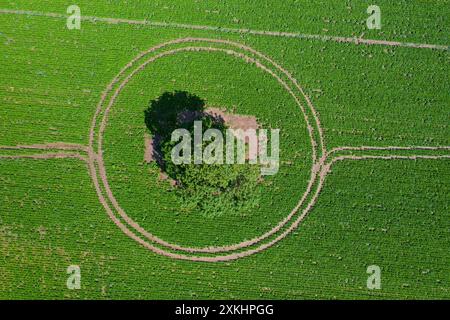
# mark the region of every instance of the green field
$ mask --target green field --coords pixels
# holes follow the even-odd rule
[[[382,14],[382,30],[368,30],[366,25],[368,1],[170,1],[134,1],[132,5],[114,1],[77,1],[83,17],[80,30],[68,30],[64,16],[70,3],[63,1],[0,1],[0,299],[450,299],[450,166],[450,54],[450,2],[446,0],[378,1]],[[210,216],[182,207],[172,185],[159,179],[160,169],[144,162],[144,112],[153,98],[175,90],[188,91],[204,99],[208,106],[220,107],[231,113],[255,116],[262,128],[280,128],[280,169],[256,187],[261,196],[257,208],[250,212]],[[290,220],[274,233],[243,248],[221,252],[185,252],[148,239],[130,226],[128,218],[159,239],[182,247],[201,248],[229,246],[264,235],[289,215],[305,193],[305,200]],[[102,131],[102,158],[112,194],[128,217],[107,209],[116,207],[101,179],[98,141]],[[367,289],[367,267],[375,264],[381,268],[381,289]],[[81,267],[81,289],[71,290],[66,286],[69,265]],[[394,41],[399,43],[372,44],[338,41],[333,37]],[[131,61],[141,53],[160,44],[184,38],[190,39],[155,49],[130,65]],[[175,53],[158,57],[134,75],[133,70],[148,59],[169,50]],[[151,251],[117,226],[126,226],[142,241],[155,247]],[[91,126],[102,95],[106,100],[100,108],[90,141]],[[243,54],[265,65],[270,72],[242,58]],[[190,260],[212,260],[237,253],[238,257],[212,262]],[[114,90],[130,75],[129,79],[115,99]],[[55,143],[72,144],[80,149],[65,150]],[[106,114],[107,124],[101,129],[100,120]],[[262,31],[290,33],[270,35]],[[423,43],[437,48],[418,48]],[[104,18],[127,19],[113,22]],[[104,111],[112,100],[110,113]],[[50,152],[58,157],[45,159]],[[116,83],[110,83],[123,70]],[[306,109],[304,115],[296,100]],[[106,206],[98,199],[104,195]],[[312,175],[311,190],[306,192]]]

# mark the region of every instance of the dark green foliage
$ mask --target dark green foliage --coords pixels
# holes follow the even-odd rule
[[[176,91],[172,92],[166,92],[156,99],[151,101],[149,107],[144,112],[146,125],[154,137],[154,150],[160,169],[176,182],[176,191],[182,201],[182,205],[187,211],[200,210],[204,216],[217,216],[225,213],[246,215],[259,204],[259,199],[257,185],[261,179],[258,165],[242,164],[174,164],[171,157],[171,151],[180,141],[171,141],[171,135],[174,130],[181,128],[187,129],[193,138],[194,126],[194,121],[202,121],[202,132],[212,128],[220,130],[225,138],[226,126],[222,118],[208,114],[204,109],[205,102],[201,98],[184,91]],[[192,139],[192,151],[194,147],[194,139]],[[203,142],[203,148],[209,143]]]
[[[200,117],[203,114],[205,102],[197,96],[184,91],[176,91],[174,92],[166,92],[156,99],[151,101],[149,108],[144,111],[145,115],[145,121],[146,125],[152,134],[161,136],[164,139],[170,139],[170,136],[174,129],[180,128],[187,124],[178,117],[182,114],[188,112],[198,112]]]

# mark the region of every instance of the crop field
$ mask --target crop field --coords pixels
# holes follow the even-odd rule
[[[450,299],[450,0],[390,1],[335,0],[129,1],[0,0],[0,299]],[[197,165],[173,165],[166,161],[172,127],[167,125],[177,107],[176,124],[188,132],[197,130],[181,120],[201,111],[203,123],[218,132],[240,124],[279,132],[279,157],[275,174],[260,176],[255,164]],[[381,26],[372,30],[366,22],[370,4],[380,8]],[[80,10],[79,25],[74,27],[74,11],[67,10],[72,4]],[[271,132],[269,147],[277,140]]]

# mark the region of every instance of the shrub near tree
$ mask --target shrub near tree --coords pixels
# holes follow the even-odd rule
[[[205,112],[205,102],[201,98],[184,91],[176,91],[174,92],[166,92],[156,99],[151,101],[149,106],[145,111],[145,123],[157,144],[154,152],[158,153],[162,161],[157,162],[160,169],[176,182],[175,191],[179,196],[183,208],[189,211],[200,211],[203,215],[211,217],[226,214],[248,215],[252,209],[258,206],[259,200],[259,190],[258,185],[261,181],[259,166],[250,164],[196,164],[192,162],[188,164],[176,164],[172,161],[171,152],[174,147],[180,141],[171,141],[173,130],[182,128],[188,130],[193,138],[194,128],[194,121],[202,121],[202,132],[212,128],[220,130],[225,137],[226,126],[223,119],[218,116],[213,116]],[[192,139],[192,150],[194,147],[194,139]],[[210,142],[203,142],[204,147]]]

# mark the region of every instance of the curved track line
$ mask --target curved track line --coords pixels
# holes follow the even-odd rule
[[[114,216],[113,220],[116,225],[129,236],[153,251],[161,254],[162,252],[171,257],[199,261],[222,261],[231,260],[262,250],[267,247],[280,240],[280,236],[273,241],[258,248],[248,251],[249,253],[242,252],[229,255],[224,255],[217,257],[201,257],[182,255],[175,255],[171,252],[166,251],[149,244],[134,234]],[[299,219],[285,231],[289,232],[299,224],[301,220],[312,208],[314,204],[328,172],[330,171],[331,164],[324,165],[328,158],[328,154],[324,151],[319,162],[314,164],[311,176],[320,175],[319,186],[311,202],[303,212]],[[185,38],[176,40],[161,44],[146,51],[141,53],[121,70],[117,76],[107,87],[107,88],[102,94],[102,100],[105,100],[109,92],[115,84],[119,81],[121,76],[135,63],[144,56],[149,53],[170,44],[175,44],[190,41],[211,41],[211,39],[193,38]],[[176,245],[170,245],[171,249],[176,251],[183,250],[191,253],[195,252],[212,253],[235,250],[243,247],[236,245],[221,247],[193,248],[186,248]],[[149,233],[122,215],[121,216],[126,222],[148,239],[165,246],[167,242],[161,240],[157,240]],[[90,135],[90,143],[92,147],[94,138],[97,117],[102,112],[101,107],[102,103],[99,101],[98,108],[94,115]],[[269,58],[265,57],[254,51],[251,52],[261,57],[270,62],[280,70],[285,71],[285,75],[293,81],[297,87],[301,88],[292,76]],[[310,184],[305,194],[299,204],[294,210],[298,210],[312,190],[312,184]],[[320,129],[320,123],[318,120],[318,115],[312,106],[312,112],[319,129],[320,140],[323,141],[323,135]],[[247,246],[259,243],[267,237],[259,237],[243,243]],[[96,161],[100,167],[103,162],[101,158],[102,155],[100,151]],[[232,42],[224,40],[214,40],[213,42],[230,44]],[[292,214],[283,220],[282,225],[283,226],[292,218]],[[106,129],[102,120],[99,131],[102,132]],[[102,193],[100,196],[104,205],[107,203]],[[95,171],[95,163],[91,167],[91,176]],[[114,215],[109,207],[107,210],[109,216]],[[97,191],[101,190],[97,181],[95,181]],[[193,47],[189,50],[200,50],[201,47]],[[125,79],[129,80],[132,75],[139,70],[136,70]],[[279,231],[281,227],[278,227],[269,236]],[[115,99],[118,96],[116,91],[111,99]],[[242,45],[237,46],[246,49],[252,49]],[[90,148],[90,152],[95,156],[93,152],[93,148]],[[307,128],[312,133],[312,127]],[[124,84],[122,83],[119,88],[123,88]],[[108,110],[111,106],[111,102],[107,107]],[[322,143],[322,150],[326,149]],[[307,99],[309,105],[311,102]],[[101,172],[101,178],[104,178]],[[210,50],[212,48],[205,48]]]
[[[394,155],[377,156],[371,155],[363,155],[359,156],[353,155],[347,155],[343,156],[339,156],[332,158],[329,164],[333,165],[334,164],[339,161],[348,160],[411,160],[424,159],[433,160],[446,159],[450,159],[450,155],[414,155],[410,156]]]
[[[128,224],[151,241],[155,242],[174,250],[180,250],[188,252],[195,252],[214,253],[235,250],[255,244],[277,232],[291,219],[308,195],[314,182],[317,171],[314,166],[317,156],[315,150],[317,145],[313,137],[313,129],[309,122],[307,114],[302,104],[289,86],[277,75],[258,61],[243,54],[229,49],[216,48],[212,47],[184,47],[161,53],[147,60],[125,78],[114,93],[104,112],[104,116],[100,124],[98,144],[98,156],[97,160],[101,178],[107,193],[108,197],[119,214]],[[301,109],[307,124],[313,150],[313,166],[311,172],[311,179],[304,195],[298,204],[288,216],[270,231],[259,237],[233,245],[218,247],[209,247],[201,248],[185,247],[167,242],[151,234],[141,227],[129,217],[119,205],[112,192],[109,185],[103,161],[102,142],[102,135],[106,127],[106,123],[109,111],[113,105],[120,92],[131,79],[134,75],[143,69],[150,63],[162,57],[174,54],[183,51],[220,51],[243,58],[246,62],[254,64],[270,74],[281,84],[282,84],[295,100]],[[246,49],[246,47],[234,42],[221,40],[198,38],[186,38],[168,42],[150,49],[138,55],[135,59],[119,72],[119,75],[123,74],[129,66],[137,61],[146,54],[169,44],[196,41],[203,41],[232,44],[234,46]],[[90,139],[93,143],[95,123],[91,127]],[[112,88],[113,84],[117,83],[118,79],[114,79],[106,89]],[[261,54],[252,49],[251,50],[267,60],[272,61]],[[95,119],[100,113],[100,107],[95,114]],[[106,98],[106,92],[101,96]],[[284,71],[279,65],[278,68]]]
[[[112,106],[120,91],[132,77],[135,74],[145,67],[149,63],[161,56],[172,54],[184,50],[199,51],[203,50],[233,52],[232,50],[228,50],[208,47],[188,47],[186,48],[181,48],[157,55],[157,56],[149,59],[139,67],[128,75],[113,95],[104,112],[104,116],[99,128],[100,136],[98,145],[99,151],[97,162],[99,166],[101,178],[105,186],[106,192],[112,203],[124,221],[149,240],[177,251],[181,250],[191,253],[197,252],[208,253],[213,253],[236,250],[242,248],[258,243],[277,232],[293,217],[292,213],[285,219],[266,236],[255,238],[237,245],[233,245],[221,247],[188,248],[177,245],[171,244],[154,236],[142,228],[136,223],[130,219],[120,207],[115,199],[110,197],[112,193],[106,180],[106,172],[103,163],[102,155],[101,134],[105,131],[107,117],[109,110]],[[325,165],[325,161],[329,158],[329,154],[323,151],[323,155],[319,162],[314,164],[312,172],[312,177],[320,173],[321,182],[318,189],[320,191],[321,186],[326,176],[330,169],[332,163]],[[211,39],[193,38],[187,38],[185,39],[180,39],[159,45],[157,49],[172,43],[179,43],[191,41],[207,41],[212,42]],[[131,65],[150,52],[155,51],[155,48],[152,48],[138,55],[135,59],[119,72],[121,76]],[[241,256],[246,254],[243,251],[232,255],[220,256],[220,261],[234,259],[235,255]],[[294,210],[297,211],[311,191],[311,184],[299,204]],[[107,93],[119,79],[115,78],[108,86],[102,97],[106,97]],[[323,138],[320,129],[320,125],[317,114],[313,107],[312,109],[314,118],[319,125],[319,132],[322,142]],[[241,57],[245,57],[245,60],[258,65],[258,61],[250,58],[244,55],[240,54]],[[92,131],[90,136],[93,141],[94,135],[95,121],[93,121]],[[359,147],[351,149],[358,150],[365,150],[373,147]],[[203,259],[203,257],[188,256],[192,260]],[[216,40],[213,42],[226,43],[232,43],[228,41]],[[383,157],[368,156],[365,158],[381,159]],[[307,213],[311,209],[313,205],[308,205],[307,210],[303,213]],[[403,147],[382,148],[382,150],[394,149]],[[316,194],[310,203],[315,203]],[[308,131],[312,134],[312,127],[308,127]],[[269,61],[274,65],[276,64],[268,58],[264,58]],[[99,109],[94,116],[96,116],[102,111]],[[342,150],[350,149],[350,147],[343,147]],[[285,73],[292,81],[293,77]],[[394,159],[396,156],[390,156],[389,159]],[[398,157],[398,159],[403,159],[407,157]],[[292,228],[288,228],[287,231],[292,231]],[[242,49],[247,47],[239,45]],[[340,151],[338,148],[332,152]],[[409,150],[415,150],[412,146]],[[141,238],[140,243],[145,242]],[[284,70],[277,65],[278,69]],[[275,242],[281,238],[277,237]],[[282,80],[276,76],[277,80]],[[323,145],[322,150],[326,150]],[[158,254],[162,251],[158,249]],[[211,257],[207,257],[209,262]],[[294,226],[299,225],[296,222]],[[307,120],[306,114],[304,119]],[[412,158],[417,159],[417,157],[412,157]],[[253,253],[253,250],[248,251]],[[124,230],[122,225],[121,229]],[[260,54],[254,53],[260,56]]]
[[[287,236],[292,231],[297,228],[316,203],[324,184],[326,177],[335,163],[345,160],[366,160],[371,159],[394,160],[440,159],[450,159],[450,155],[442,155],[438,156],[428,155],[403,156],[397,155],[375,156],[367,155],[360,156],[349,155],[345,156],[338,156],[333,158],[325,165],[325,161],[321,161],[320,177],[318,187],[311,201],[294,223],[281,234],[271,241],[253,249],[247,251],[212,257],[204,256],[190,256],[166,251],[152,245],[137,236],[124,225],[112,212],[109,207],[104,205],[110,218],[125,234],[139,243],[146,248],[154,252],[167,257],[172,258],[192,261],[213,262],[220,262],[234,260],[260,252],[270,247]],[[87,161],[90,175],[94,175],[94,162],[90,161],[78,154],[71,154],[58,153],[54,154],[27,155],[15,156],[0,156],[0,158],[27,158],[38,159],[65,158],[72,157]],[[340,147],[332,150],[416,150],[436,150],[441,149],[450,150],[450,147]],[[43,146],[46,150],[50,145],[32,145],[30,146],[1,147],[4,149],[38,149]],[[106,204],[106,201],[101,192],[97,193],[100,195],[99,199],[102,204]],[[100,191],[100,187],[97,180],[93,179],[95,188]],[[92,149],[88,148],[88,152],[93,153]],[[90,159],[94,159],[95,155],[91,155]],[[81,146],[83,150],[87,149],[83,146]],[[79,149],[80,146],[74,146]]]
[[[234,260],[260,252],[270,247],[290,234],[293,230],[297,228],[307,215],[316,203],[324,184],[326,177],[330,171],[332,166],[339,161],[346,160],[346,159],[353,160],[382,159],[388,160],[399,159],[405,160],[428,159],[444,159],[442,158],[450,159],[450,155],[448,156],[358,156],[360,157],[352,156],[343,156],[334,158],[328,163],[323,165],[320,174],[319,186],[311,201],[294,223],[275,239],[254,249],[242,252],[219,256],[212,257],[192,256],[180,255],[163,252],[159,252],[159,253],[172,258],[195,261],[212,262],[220,262]],[[146,247],[152,250],[151,246],[141,239],[133,235],[133,238]]]
[[[263,244],[257,248],[241,252],[233,253],[226,255],[221,255],[212,257],[204,256],[191,256],[169,252],[151,245],[137,236],[125,226],[113,215],[110,209],[107,209],[108,213],[115,224],[126,234],[148,249],[157,253],[171,258],[194,261],[209,262],[221,262],[239,259],[262,251],[270,247],[290,234],[294,230],[295,230],[313,208],[316,203],[322,189],[327,176],[331,171],[331,167],[337,162],[345,160],[367,160],[371,159],[394,160],[406,160],[429,159],[437,160],[438,159],[450,159],[450,155],[438,156],[416,155],[418,156],[400,156],[396,155],[382,156],[374,156],[367,155],[363,156],[343,156],[335,157],[325,164],[325,162],[321,163],[321,169],[319,175],[320,178],[318,187],[311,201],[298,218],[284,231],[274,239],[267,243]],[[434,150],[434,147],[419,147],[418,149]],[[402,150],[406,147],[392,147],[389,149],[397,149]],[[408,147],[405,149],[414,150],[418,150],[413,147]],[[378,147],[374,147],[375,149],[379,149]],[[372,147],[366,147],[370,149]]]
[[[326,147],[325,143],[323,130],[321,126],[320,119],[318,113],[315,108],[310,99],[298,82],[292,75],[292,74],[282,67],[272,59],[264,55],[250,47],[242,44],[239,45],[240,48],[248,51],[269,62],[276,67],[276,68],[287,76],[289,80],[293,82],[296,87],[301,93],[305,99],[313,115],[314,120],[319,134],[319,140],[321,148],[322,154],[326,154]],[[308,130],[313,133],[314,129],[309,124],[308,118],[302,106],[302,111],[304,114],[306,122],[308,125]],[[228,40],[217,40],[214,42],[236,45],[236,43]],[[202,38],[190,38],[202,41],[209,41],[212,39]],[[314,151],[316,146],[313,147]]]
[[[334,155],[339,152],[346,151],[429,151],[450,150],[450,147],[432,147],[422,146],[400,147],[394,146],[382,147],[372,146],[350,147],[346,146],[335,148],[327,152],[324,139],[323,131],[320,124],[319,116],[309,98],[293,76],[274,61],[255,50],[247,46],[226,40],[195,38],[183,38],[163,43],[141,53],[123,68],[102,93],[101,99],[94,114],[89,135],[89,146],[59,142],[55,143],[11,146],[0,146],[0,149],[9,150],[24,150],[28,149],[41,150],[78,151],[87,153],[87,158],[78,153],[46,153],[30,155],[0,155],[0,159],[51,159],[76,158],[87,162],[90,175],[92,179],[100,201],[105,208],[110,218],[125,234],[153,252],[172,258],[195,261],[214,262],[234,260],[243,257],[265,250],[284,238],[298,226],[315,205],[332,166],[338,162],[346,160],[363,160],[376,159],[385,160],[450,159],[450,155],[411,155],[407,156],[395,154],[383,155]],[[316,145],[313,136],[314,129],[310,124],[304,108],[290,87],[277,75],[258,61],[241,53],[226,49],[207,47],[187,47],[188,50],[197,51],[203,50],[214,51],[223,51],[227,53],[234,54],[270,73],[285,87],[298,103],[304,115],[313,146],[313,163],[310,180],[306,191],[297,205],[286,218],[270,231],[262,236],[238,244],[220,247],[188,248],[168,243],[155,237],[140,227],[118,210],[124,220],[148,239],[165,246],[175,251],[185,251],[191,253],[214,253],[237,250],[257,244],[278,232],[289,222],[301,207],[309,196],[314,192],[310,201],[293,223],[275,238],[270,241],[250,250],[215,256],[203,256],[187,255],[171,252],[157,247],[147,242],[135,234],[115,216],[103,194],[99,181],[96,177],[96,163],[99,167],[102,180],[107,177],[104,170],[101,148],[101,137],[98,144],[100,154],[96,154],[93,148],[94,142],[97,118],[102,113],[102,103],[107,97],[109,93],[129,68],[147,54],[168,45],[189,42],[202,41],[229,44],[250,52],[272,64],[287,77],[302,94],[305,98],[310,109],[319,134],[319,142],[321,146],[322,156],[317,160]],[[120,86],[119,91],[133,75],[146,65],[150,59],[132,72]],[[102,121],[98,132],[103,133],[106,124]],[[316,180],[318,176],[318,182],[317,189],[313,190]],[[172,50],[173,53],[187,49],[185,48]],[[111,192],[106,181],[106,193]],[[112,105],[111,100],[105,112],[106,113]],[[111,99],[114,100],[117,96],[117,90]],[[107,119],[106,115],[103,120]]]
[[[339,161],[348,160],[366,160],[371,159],[394,160],[406,160],[429,159],[437,160],[438,159],[450,159],[450,155],[436,156],[428,156],[424,155],[412,156],[400,156],[393,155],[389,156],[342,156],[334,158],[327,164],[322,164],[322,169],[319,176],[320,176],[319,185],[317,190],[308,206],[304,209],[302,213],[292,225],[276,238],[268,243],[262,245],[258,248],[243,252],[224,256],[208,257],[198,257],[195,261],[218,262],[238,259],[252,254],[260,252],[270,247],[290,234],[295,229],[296,229],[316,203],[324,184],[326,177],[331,171],[332,166]],[[402,147],[393,147],[398,148],[402,149]]]

